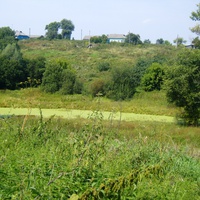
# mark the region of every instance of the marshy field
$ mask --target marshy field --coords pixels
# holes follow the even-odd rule
[[[30,59],[42,55],[49,61],[55,58],[66,59],[84,84],[83,92],[79,94],[68,95],[60,93],[47,93],[39,87],[26,87],[15,90],[0,90],[0,199],[68,199],[72,200],[99,199],[141,199],[195,200],[200,199],[200,128],[193,126],[185,126],[179,118],[179,114],[182,110],[167,101],[165,89],[148,92],[138,87],[133,97],[128,99],[120,100],[109,98],[105,95],[92,95],[94,90],[93,83],[99,83],[99,79],[109,79],[112,67],[134,66],[138,58],[150,59],[154,57],[167,60],[168,64],[172,62],[179,50],[171,46],[158,46],[154,45],[138,46],[115,44],[94,45],[91,49],[86,48],[87,43],[76,41],[67,41],[57,40],[53,41],[39,40],[19,41],[24,58]],[[102,63],[109,63],[109,70],[98,70]]]

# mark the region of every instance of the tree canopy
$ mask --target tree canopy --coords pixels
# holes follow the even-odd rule
[[[130,43],[136,45],[138,44],[142,44],[142,41],[140,39],[140,35],[139,34],[129,33],[126,37],[125,41],[126,43]]]
[[[60,21],[62,22],[51,22],[50,24],[46,25],[45,30],[47,30],[46,35],[47,38],[50,39],[69,39],[70,41],[72,32],[72,30],[73,32],[75,27],[71,20],[64,19],[62,20]],[[59,29],[62,29],[61,34],[58,33]]]
[[[191,14],[190,18],[194,21],[200,21],[200,2],[198,5],[197,3],[197,9],[195,13],[194,10]],[[193,31],[191,32],[198,34],[196,35],[200,35],[200,25],[198,24],[189,30]]]

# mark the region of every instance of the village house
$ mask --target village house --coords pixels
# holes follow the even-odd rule
[[[108,43],[115,42],[122,43],[126,42],[125,41],[126,36],[122,34],[111,34],[107,35],[108,39]]]
[[[21,40],[25,39],[29,39],[30,37],[22,32],[23,31],[16,31],[15,34],[15,39]]]

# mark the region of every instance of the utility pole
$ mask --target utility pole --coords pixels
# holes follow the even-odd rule
[[[89,47],[90,45],[90,29],[89,31]]]

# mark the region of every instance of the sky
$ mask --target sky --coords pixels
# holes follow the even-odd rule
[[[29,35],[45,35],[45,26],[55,21],[59,22],[63,19],[67,19],[72,21],[76,29],[72,32],[72,37],[77,40],[81,39],[86,35],[90,35],[92,36],[106,34],[122,34],[126,35],[130,32],[135,34],[139,34],[142,41],[148,39],[153,43],[160,38],[167,40],[171,43],[178,37],[182,37],[189,45],[196,35],[190,31],[190,28],[195,26],[197,22],[191,20],[190,17],[192,12],[197,10],[197,4],[200,3],[200,0],[0,0],[0,27],[9,26],[11,29],[21,31]]]

